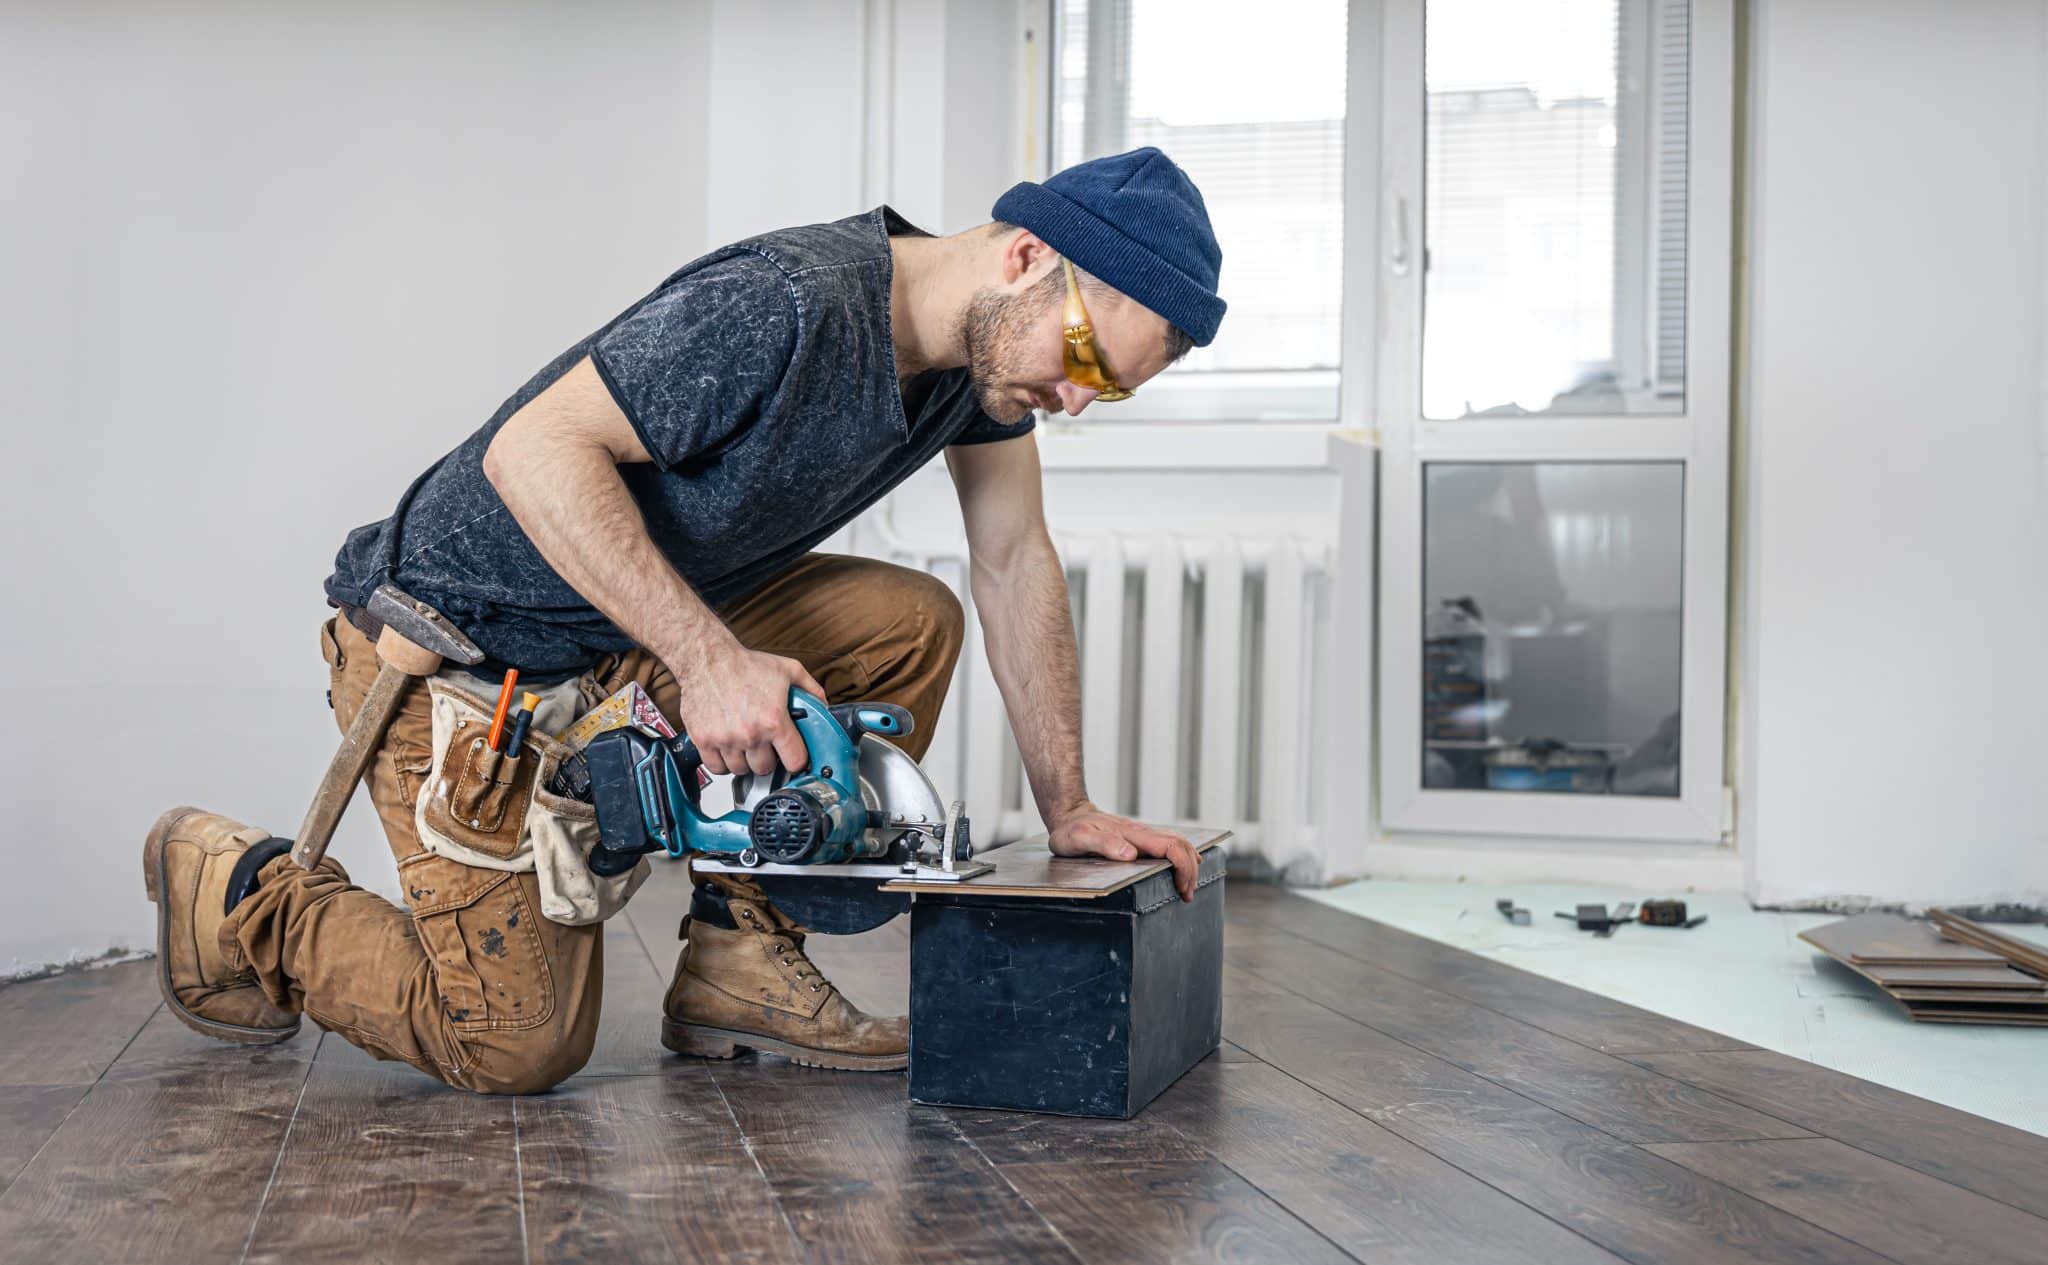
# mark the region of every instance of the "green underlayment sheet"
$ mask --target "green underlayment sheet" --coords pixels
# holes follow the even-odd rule
[[[2038,1073],[2048,1054],[2048,1029],[1913,1023],[1872,986],[1797,938],[1798,932],[1841,919],[1838,914],[1756,912],[1738,896],[1682,894],[1693,914],[1709,914],[1708,922],[1690,930],[1627,926],[1602,940],[1551,914],[1584,903],[1613,904],[1672,894],[1583,884],[1409,882],[1367,879],[1325,891],[1300,891],[1325,904],[1655,1012],[2017,1127],[2048,1136],[2048,1083]],[[1532,911],[1532,926],[1513,927],[1493,907],[1502,896]],[[1996,924],[2001,931],[2048,947],[2048,928]]]

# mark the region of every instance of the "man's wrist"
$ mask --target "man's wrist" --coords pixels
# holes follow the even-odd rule
[[[1048,832],[1053,832],[1079,817],[1100,811],[1084,794],[1079,800],[1072,801],[1068,807],[1054,811],[1047,821]]]

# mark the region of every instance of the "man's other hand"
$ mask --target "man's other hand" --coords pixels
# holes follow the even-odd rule
[[[1182,900],[1191,902],[1197,879],[1198,860],[1194,847],[1184,837],[1100,810],[1091,803],[1060,821],[1049,833],[1049,848],[1055,855],[1071,857],[1094,856],[1123,861],[1135,860],[1142,855],[1168,859],[1174,867],[1176,888]]]
[[[799,661],[736,646],[708,658],[702,670],[679,675],[679,718],[703,758],[705,770],[713,774],[771,774],[779,766],[793,772],[807,767],[807,749],[789,713],[791,685],[802,688],[823,701],[825,692]]]

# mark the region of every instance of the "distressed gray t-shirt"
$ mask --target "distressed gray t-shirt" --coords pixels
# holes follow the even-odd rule
[[[577,671],[633,642],[554,572],[523,532],[481,469],[484,451],[507,418],[588,355],[654,461],[619,468],[657,546],[706,603],[715,606],[748,593],[812,548],[948,446],[1013,438],[1032,430],[1032,418],[1005,427],[981,411],[964,368],[928,373],[898,384],[890,322],[891,235],[923,234],[886,206],[845,220],[773,232],[714,251],[676,271],[647,297],[552,361],[505,403],[485,425],[408,487],[391,517],[350,532],[325,587],[331,601],[362,607],[376,586],[389,582],[438,609],[472,638],[495,666],[539,673]]]

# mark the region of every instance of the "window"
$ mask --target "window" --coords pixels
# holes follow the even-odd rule
[[[1422,413],[1431,419],[1536,414],[1669,414],[1683,411],[1688,75],[1687,0],[1567,0],[1536,6],[1521,0],[1430,0],[1426,7],[1425,238],[1427,244],[1422,379]]]
[[[1181,386],[1207,397],[1187,416],[1288,417],[1323,420],[1334,418],[1344,231],[1342,195],[1346,33],[1345,0],[1270,0],[1249,21],[1243,5],[1212,0],[1059,0],[1052,153],[1055,168],[1151,144],[1181,164],[1201,190],[1224,253],[1220,290],[1231,307],[1218,338],[1160,378],[1159,387]],[[1132,417],[1157,389],[1116,407],[1116,418]]]

